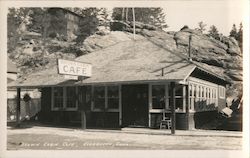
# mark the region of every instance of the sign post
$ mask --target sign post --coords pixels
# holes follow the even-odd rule
[[[87,77],[91,77],[92,73],[92,65],[88,63],[86,63],[75,61],[66,60],[62,59],[58,59],[58,73],[64,75],[65,79],[74,80],[76,80]],[[78,98],[81,97],[80,102],[77,103],[83,104],[81,106],[81,123],[82,129],[86,129],[86,108],[84,108],[85,101],[84,103],[82,97],[83,93],[81,88],[80,90],[80,94],[78,90]]]

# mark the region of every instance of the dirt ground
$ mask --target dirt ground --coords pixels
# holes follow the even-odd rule
[[[178,131],[176,135],[171,135],[169,130],[142,130],[105,130],[89,129],[85,130],[68,128],[44,127],[40,126],[33,126],[29,128],[23,128],[17,129],[8,127],[7,132],[7,149],[10,150],[36,149],[41,150],[69,150],[102,149],[112,149],[126,150],[146,149],[179,150],[222,150],[242,150],[242,137],[239,132],[207,131],[190,132]]]

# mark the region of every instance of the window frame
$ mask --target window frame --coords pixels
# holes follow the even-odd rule
[[[63,87],[63,106],[61,107],[55,107],[55,102],[54,89],[56,88],[60,88],[60,87],[51,87],[51,111],[77,111],[78,107],[78,87],[76,86],[65,86],[61,87],[62,89]],[[75,99],[76,97],[75,102],[75,107],[67,107],[67,87],[74,87],[75,89],[75,97],[76,95]]]
[[[217,96],[218,85],[213,83],[207,82],[209,81],[204,81],[196,78],[190,77],[188,81],[189,82],[189,86],[196,87],[196,96],[190,95],[189,96],[190,103],[191,109],[190,111],[195,112],[195,107],[197,106],[201,106],[201,105],[195,105],[195,102],[198,103],[206,103],[206,105],[214,104],[215,107],[219,106],[218,105],[218,94]],[[194,97],[194,105],[193,107],[191,100],[192,102],[192,97]],[[194,93],[193,89],[192,92],[193,93]],[[204,106],[203,104],[202,105],[203,106]]]
[[[225,87],[221,86],[218,87],[219,91],[219,98],[221,99],[225,99],[226,95],[226,92]]]
[[[92,96],[91,105],[91,111],[94,112],[104,112],[102,111],[111,112],[120,112],[121,106],[121,86],[119,85],[113,84],[109,84],[111,85],[96,85],[92,86],[92,88],[91,92],[93,97]],[[109,108],[108,105],[108,87],[110,87],[111,86],[117,86],[118,88],[118,104],[117,108]],[[104,109],[96,108],[95,106],[94,95],[94,91],[95,87],[104,87]]]
[[[170,84],[169,82],[165,83],[161,83],[161,82],[159,83],[150,83],[149,86],[149,111],[150,115],[152,113],[162,113],[164,110],[169,111],[171,110],[169,102],[171,97],[169,93]],[[153,105],[152,96],[153,86],[156,85],[165,85],[165,110],[164,108],[162,109],[153,109]],[[182,91],[182,95],[180,96],[175,96],[174,100],[175,99],[182,99],[182,109],[178,110],[176,109],[174,110],[178,113],[185,113],[186,111],[186,106],[188,106],[186,102],[186,99],[185,98],[187,94],[185,86],[186,85],[180,84],[181,88],[183,88]]]

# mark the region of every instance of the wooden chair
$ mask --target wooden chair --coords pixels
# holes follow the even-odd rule
[[[166,116],[165,110],[163,110],[163,117],[160,124],[160,129],[164,129],[163,128],[167,129],[171,129],[171,118],[167,117]]]

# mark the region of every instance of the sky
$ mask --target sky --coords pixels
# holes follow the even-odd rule
[[[227,36],[232,28],[233,24],[236,24],[237,29],[239,28],[239,24],[243,21],[243,9],[244,5],[242,4],[240,0],[234,0],[220,1],[222,0],[215,1],[211,1],[213,0],[207,1],[201,0],[199,1],[180,1],[174,2],[172,1],[164,3],[165,5],[161,8],[163,8],[166,15],[166,23],[170,26],[165,31],[179,31],[184,25],[188,25],[189,27],[194,29],[198,27],[198,22],[203,21],[206,25],[206,32],[211,25],[215,25],[220,33]]]

